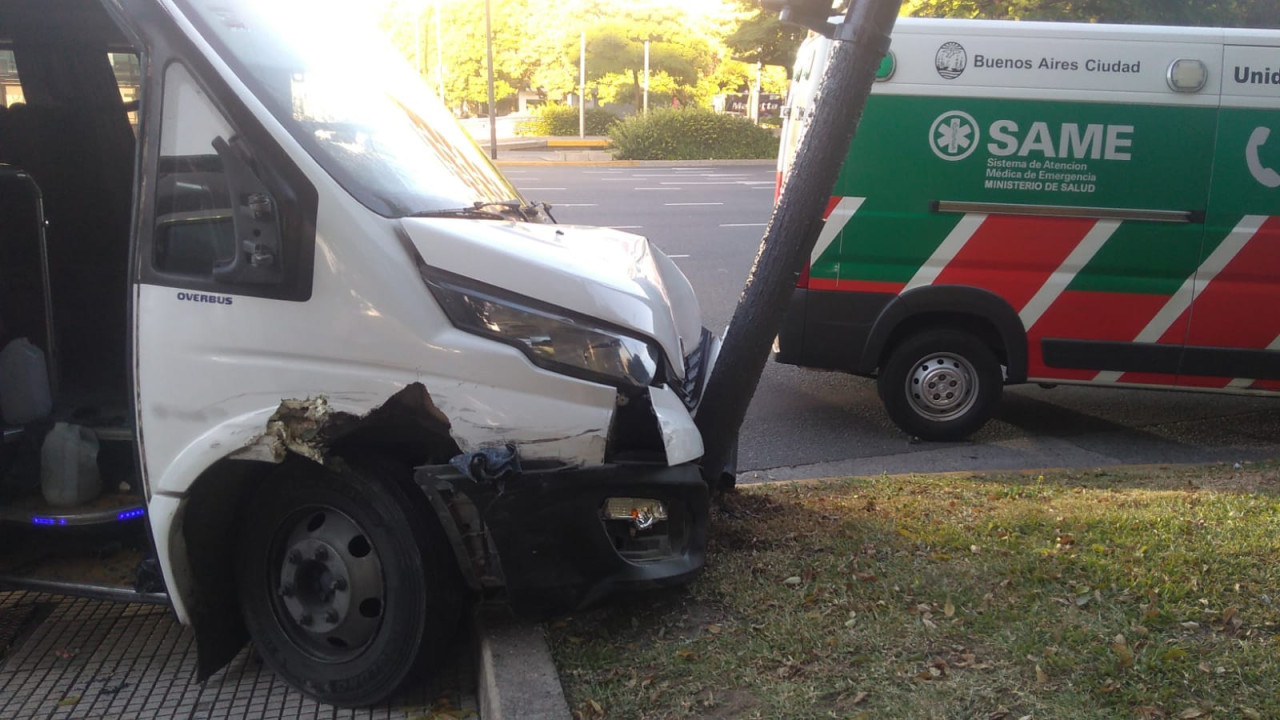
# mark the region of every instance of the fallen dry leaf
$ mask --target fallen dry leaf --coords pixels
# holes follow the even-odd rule
[[[1127,643],[1126,638],[1122,635],[1118,635],[1113,639],[1112,648],[1117,655],[1121,667],[1127,668],[1132,666],[1134,661],[1134,656],[1132,650]]]
[[[1199,708],[1188,708],[1179,714],[1178,717],[1181,720],[1193,720],[1197,718],[1201,718],[1206,716],[1205,712]]]
[[[857,705],[865,701],[870,693],[863,691],[856,694],[852,700],[850,704]]]
[[[944,605],[944,613],[945,617],[950,618],[954,616],[955,612],[955,608],[951,600],[949,598]]]
[[[1048,676],[1038,663],[1035,667],[1037,682],[1042,684],[1047,683],[1049,679]]]

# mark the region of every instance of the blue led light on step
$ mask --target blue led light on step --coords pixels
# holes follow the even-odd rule
[[[34,525],[48,526],[63,525],[67,524],[67,518],[61,518],[38,516],[32,516],[31,520]]]

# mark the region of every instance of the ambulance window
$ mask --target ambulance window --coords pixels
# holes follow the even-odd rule
[[[232,127],[183,65],[174,62],[165,70],[164,94],[160,136],[160,154],[156,185],[156,215],[152,265],[161,272],[211,278],[215,264],[230,261],[234,252],[234,231],[228,185],[221,160],[214,147],[215,138],[229,139],[235,135]]]
[[[0,49],[0,106],[7,108],[15,103],[24,101],[23,94],[16,67],[13,51],[8,49]]]
[[[112,52],[108,54],[121,96],[127,110],[130,124],[134,131],[136,138],[138,121],[138,101],[140,93],[140,85],[141,75],[139,59],[135,53]]]

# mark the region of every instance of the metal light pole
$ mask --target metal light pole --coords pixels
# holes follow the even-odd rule
[[[434,0],[433,4],[435,20],[436,48],[437,54],[437,79],[439,96],[442,106],[445,102],[445,95],[443,83],[443,72],[442,49],[441,33],[440,10],[440,0]]]
[[[644,59],[643,114],[648,115],[648,109],[650,72],[650,40],[644,40]]]
[[[796,155],[764,235],[746,285],[725,334],[720,354],[709,378],[695,419],[704,441],[703,474],[714,487],[720,487],[733,460],[738,433],[765,366],[792,291],[823,226],[823,212],[854,135],[878,67],[889,46],[889,37],[903,0],[855,0],[838,26],[827,25],[831,7],[821,0],[769,0],[773,6],[782,5],[782,21],[795,12],[836,39],[807,127],[802,131]]]
[[[755,124],[759,125],[760,119],[759,110],[762,86],[762,63],[758,59],[757,64],[755,81],[753,89],[752,98],[751,118]]]
[[[488,114],[490,137],[490,154],[492,159],[497,160],[496,127],[496,117],[494,93],[493,58],[491,22],[491,0],[485,0],[485,22],[487,53]]]
[[[420,7],[414,19],[415,37],[415,45],[414,52],[415,70],[419,71],[420,76],[425,74],[424,50],[423,43],[423,16]]]
[[[586,50],[585,35],[585,31],[582,31],[580,37],[580,76],[579,109],[579,135],[580,139],[585,138],[585,54]]]

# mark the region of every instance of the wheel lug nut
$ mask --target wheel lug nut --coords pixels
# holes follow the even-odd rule
[[[337,623],[339,619],[339,613],[335,610],[329,610],[327,613],[325,618],[327,623],[333,624]]]
[[[331,585],[331,589],[337,591],[345,591],[348,587],[346,579],[341,577],[334,579]]]
[[[283,597],[289,597],[293,596],[294,592],[294,587],[293,583],[286,582],[280,586],[279,591],[279,595]]]
[[[295,548],[288,553],[287,559],[290,564],[296,564],[300,563],[302,559],[302,555],[300,551]]]
[[[314,620],[312,615],[308,614],[303,614],[299,620],[300,624],[304,626],[304,627],[308,627],[312,625]]]
[[[314,555],[314,559],[318,561],[323,562],[328,559],[329,556],[328,552],[325,548],[321,547],[315,550]]]

